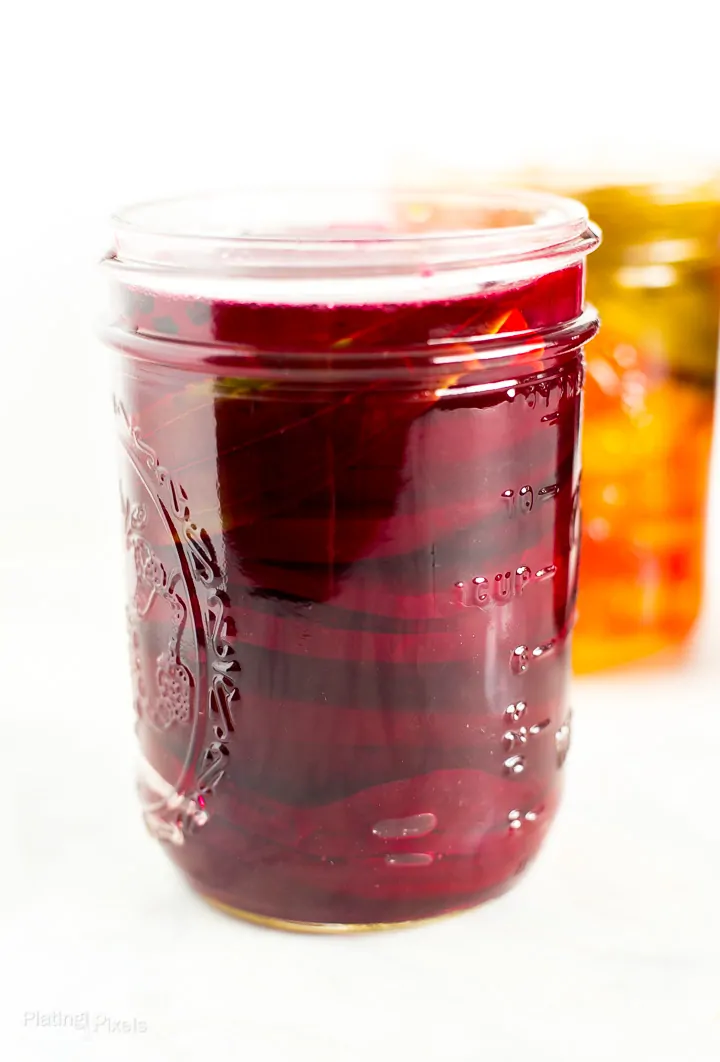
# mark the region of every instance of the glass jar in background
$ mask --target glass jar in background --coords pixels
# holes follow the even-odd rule
[[[720,178],[707,175],[705,168],[679,165],[660,154],[651,165],[655,175],[638,178],[631,165],[605,173],[599,158],[597,168],[543,164],[503,173],[472,170],[444,172],[415,161],[402,167],[422,186],[465,190],[491,181],[498,187],[534,187],[572,196],[585,203],[603,233],[603,243],[589,264],[587,282],[588,301],[598,309],[602,328],[588,349],[583,432],[582,549],[578,620],[573,643],[573,663],[578,674],[645,660],[673,661],[686,646],[701,609],[704,576],[705,522],[720,312]]]
[[[130,591],[128,617],[137,733],[141,750],[140,792],[146,824],[200,895],[235,914],[276,926],[322,931],[398,925],[470,907],[506,889],[534,856],[554,815],[570,733],[568,697],[569,643],[576,597],[582,346],[598,327],[583,305],[585,255],[598,244],[584,208],[572,201],[523,193],[417,198],[371,191],[367,195],[294,193],[208,197],[131,208],[115,221],[115,247],[106,262],[112,309],[106,338],[117,359],[116,417],[122,445],[122,504]]]
[[[582,488],[583,530],[578,622],[573,649],[574,668],[580,673],[639,660],[684,646],[698,617],[702,597],[705,519],[720,314],[720,184],[572,185],[604,232],[604,241],[588,272],[588,299],[598,308],[603,328],[587,352]]]

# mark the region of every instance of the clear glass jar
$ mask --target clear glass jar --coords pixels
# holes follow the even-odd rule
[[[720,315],[720,182],[699,183],[686,180],[625,185],[589,183],[573,186],[604,230],[604,242],[588,273],[588,294],[600,313],[604,328],[588,350],[583,449],[583,538],[578,620],[573,654],[576,671],[587,672],[678,650],[685,645],[699,615],[703,588],[706,509]]]
[[[192,884],[207,899],[244,917],[293,929],[355,929],[417,921],[471,906],[506,889],[536,853],[555,811],[570,728],[567,683],[577,575],[582,345],[597,329],[596,317],[583,308],[585,256],[599,241],[579,203],[533,193],[435,196],[421,203],[410,194],[370,191],[363,193],[265,193],[198,198],[129,208],[115,222],[115,246],[106,261],[112,306],[106,337],[119,363],[115,407],[122,446],[122,497],[130,590],[128,616],[145,822]]]

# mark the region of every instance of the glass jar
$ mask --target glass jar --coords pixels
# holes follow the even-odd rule
[[[577,191],[603,229],[605,239],[588,272],[588,294],[604,322],[601,333],[588,350],[583,449],[583,532],[578,624],[574,642],[574,664],[579,673],[630,662],[684,646],[699,614],[703,584],[704,535],[720,312],[720,184],[579,185]]]
[[[585,255],[599,242],[583,207],[569,200],[528,193],[435,196],[425,203],[403,193],[264,193],[187,199],[130,208],[115,220],[115,245],[106,262],[112,306],[106,337],[118,360],[116,415],[122,446],[122,501],[130,587],[128,622],[141,765],[139,786],[145,821],[196,890],[213,903],[252,920],[296,929],[358,929],[418,921],[474,905],[506,889],[534,856],[555,812],[570,730],[567,681],[577,573],[582,344],[596,332],[596,317],[583,309]]]

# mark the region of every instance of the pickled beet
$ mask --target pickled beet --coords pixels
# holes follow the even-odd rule
[[[546,342],[549,330],[577,319],[582,312],[582,266],[574,265],[520,285],[484,289],[460,299],[396,305],[260,305],[196,299],[126,288],[113,341],[121,350],[117,408],[125,455],[122,481],[132,598],[129,612],[138,733],[145,759],[141,787],[147,822],[200,893],[235,909],[268,918],[310,923],[379,924],[427,917],[470,906],[505,889],[535,854],[555,811],[568,735],[567,673],[576,588],[582,356],[580,332],[555,345]],[[509,354],[487,360],[477,353],[490,334],[505,338]]]

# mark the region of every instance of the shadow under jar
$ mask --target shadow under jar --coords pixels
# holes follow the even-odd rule
[[[585,256],[599,242],[583,207],[573,201],[531,193],[443,196],[419,204],[411,195],[369,190],[363,193],[246,193],[132,207],[115,220],[115,245],[106,262],[112,303],[106,337],[117,358],[116,416],[122,444],[122,499],[129,582],[128,622],[141,764],[139,786],[146,824],[201,896],[244,917],[290,928],[350,930],[418,921],[474,905],[505,890],[534,856],[554,814],[569,737],[567,683],[577,575],[582,346],[598,325],[583,305]]]

